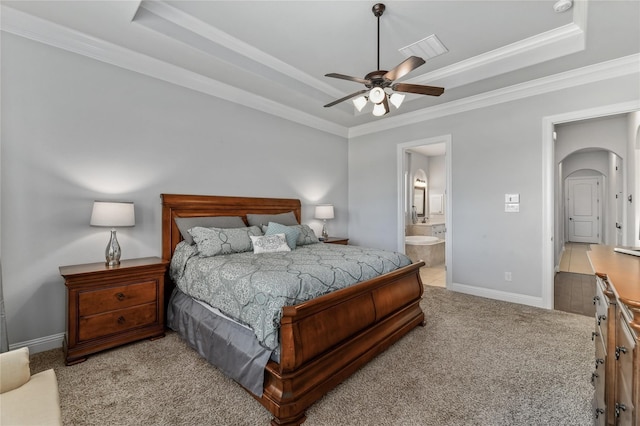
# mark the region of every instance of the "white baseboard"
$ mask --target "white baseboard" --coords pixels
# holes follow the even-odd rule
[[[536,307],[545,308],[542,297],[536,297],[490,289],[455,283],[453,283],[447,287],[450,290],[481,297],[515,303]]]
[[[65,333],[60,333],[58,334],[52,335],[28,341],[20,342],[13,344],[9,344],[9,349],[12,350],[18,349],[24,347],[29,347],[29,353],[33,354],[50,350],[58,348],[62,348],[64,340]]]

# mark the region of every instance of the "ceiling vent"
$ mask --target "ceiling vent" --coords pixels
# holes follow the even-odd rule
[[[434,33],[418,41],[399,49],[401,53],[408,57],[413,56],[421,57],[426,60],[430,59],[448,52],[448,50],[437,37]]]

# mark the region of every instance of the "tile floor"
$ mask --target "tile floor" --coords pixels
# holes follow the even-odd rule
[[[594,272],[588,259],[586,252],[588,251],[591,244],[585,243],[572,243],[570,242],[565,244],[565,248],[562,255],[559,267],[561,272],[567,272],[583,274],[593,274]]]
[[[556,274],[554,282],[554,309],[583,315],[592,316],[595,314],[595,308],[593,304],[593,298],[595,294],[595,277],[586,253],[588,251],[590,244],[576,243],[566,243],[559,267],[560,271]]]
[[[442,264],[431,267],[424,267],[420,269],[420,275],[424,286],[425,285],[440,287],[446,287],[446,275],[445,266],[446,265]]]

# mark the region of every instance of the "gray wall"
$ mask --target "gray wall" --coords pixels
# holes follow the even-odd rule
[[[542,213],[543,186],[542,148],[543,144],[542,127],[543,118],[551,116],[634,100],[639,90],[637,76],[629,76],[580,86],[456,114],[350,139],[349,144],[349,233],[353,243],[389,249],[396,249],[397,209],[397,145],[411,141],[451,134],[452,192],[452,222],[447,227],[451,231],[453,288],[463,290],[474,289],[476,294],[484,294],[499,298],[537,302],[542,296]],[[520,193],[520,214],[504,213],[504,193]],[[504,281],[505,271],[512,272],[512,282]]]
[[[303,222],[321,226],[312,216],[315,203],[334,203],[336,218],[329,223],[332,235],[347,236],[347,139],[310,129],[266,114],[41,44],[3,33],[2,40],[2,113],[1,180],[2,187],[1,242],[4,292],[10,343],[35,342],[65,331],[65,288],[57,267],[64,265],[103,261],[109,232],[104,228],[92,228],[88,225],[93,199],[135,201],[136,227],[118,230],[124,258],[161,255],[160,193],[179,193],[300,198],[303,205]]]

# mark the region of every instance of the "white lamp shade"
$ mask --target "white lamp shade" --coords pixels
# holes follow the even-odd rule
[[[333,205],[329,204],[324,204],[326,205],[317,205],[315,209],[315,218],[318,219],[333,219],[334,217],[334,210]]]
[[[95,201],[93,207],[90,223],[91,226],[114,227],[130,227],[135,225],[135,215],[133,202],[113,202]]]
[[[399,108],[406,96],[398,93],[393,93],[390,97],[390,102],[397,108]]]
[[[362,96],[359,97],[354,99],[353,102],[354,105],[359,112],[362,111],[362,110],[367,103],[367,101],[366,97]]]

